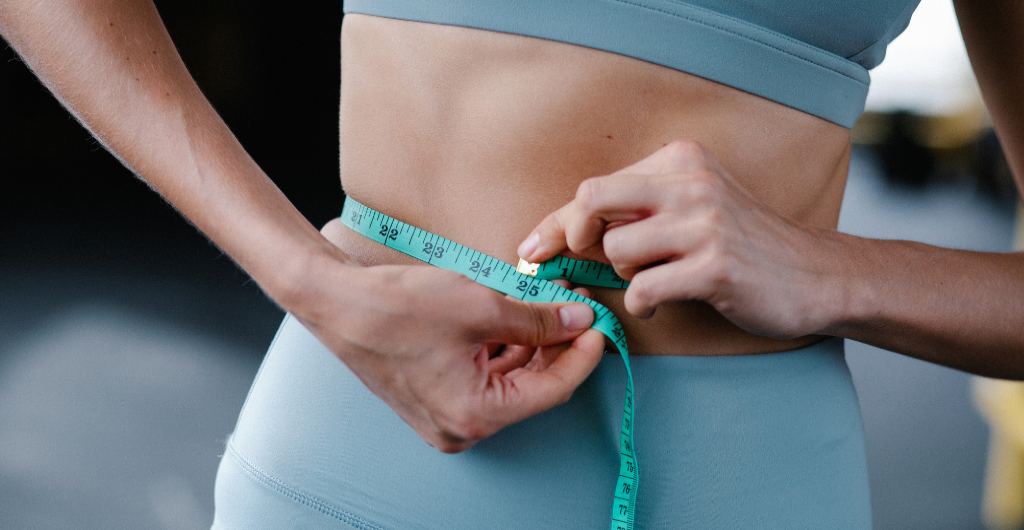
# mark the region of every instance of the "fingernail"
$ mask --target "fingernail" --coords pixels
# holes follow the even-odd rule
[[[559,309],[559,317],[563,325],[568,329],[573,331],[587,328],[593,323],[593,310],[586,304],[577,303],[564,306]]]
[[[535,232],[519,245],[517,252],[520,257],[527,260],[537,247],[539,242],[539,234]]]

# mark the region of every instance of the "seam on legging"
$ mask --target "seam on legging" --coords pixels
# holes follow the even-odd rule
[[[383,527],[336,507],[325,501],[288,485],[279,479],[249,461],[238,452],[229,440],[227,447],[228,452],[240,467],[256,481],[262,485],[303,505],[314,509],[327,516],[360,530],[383,530]]]

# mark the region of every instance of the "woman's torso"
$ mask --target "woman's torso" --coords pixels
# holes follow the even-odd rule
[[[646,156],[676,138],[699,140],[755,197],[790,219],[818,227],[836,227],[850,155],[850,130],[801,111],[690,74],[619,55],[558,42],[468,28],[348,14],[342,23],[341,176],[343,191],[373,208],[515,264],[517,245],[543,217],[571,200],[579,183],[586,178],[611,173]],[[675,302],[661,306],[649,321],[630,317],[623,307],[621,290],[592,289],[595,299],[611,308],[621,319],[634,354],[697,355],[782,351],[818,340],[812,336],[785,342],[754,336],[738,329],[702,302]],[[418,262],[349,231],[340,231],[333,241],[362,265]]]

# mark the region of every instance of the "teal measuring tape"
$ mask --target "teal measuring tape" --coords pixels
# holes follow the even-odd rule
[[[599,330],[616,346],[624,363],[627,378],[620,432],[618,476],[613,494],[610,529],[615,530],[632,530],[634,526],[636,501],[639,487],[639,474],[634,445],[634,387],[626,339],[620,322],[608,308],[599,303],[553,283],[551,279],[563,278],[575,284],[622,288],[629,284],[614,273],[612,268],[605,264],[560,256],[541,264],[530,264],[521,260],[518,267],[377,211],[346,196],[341,215],[342,223],[365,237],[432,265],[463,274],[476,282],[505,294],[530,302],[583,302],[593,307],[595,318],[591,328]]]

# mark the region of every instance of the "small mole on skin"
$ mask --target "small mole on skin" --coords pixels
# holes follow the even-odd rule
[[[613,135],[609,134],[605,136],[605,138],[610,140],[614,139]]]
[[[152,50],[152,55],[157,55],[157,51],[156,50]]]
[[[115,25],[114,22],[110,21],[112,22],[109,22],[109,26],[112,27]]]

